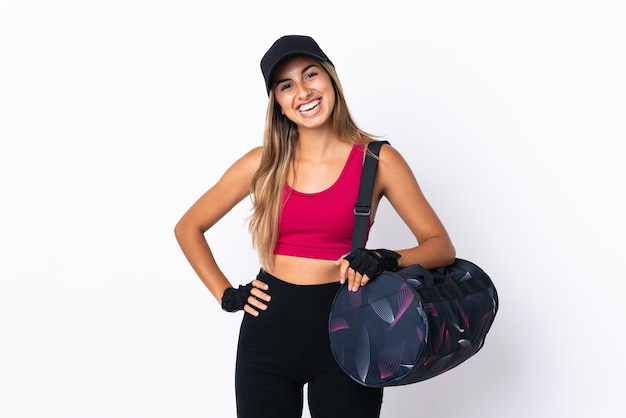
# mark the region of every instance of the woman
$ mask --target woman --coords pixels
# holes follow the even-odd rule
[[[394,251],[382,249],[350,252],[355,205],[366,146],[374,138],[357,127],[351,118],[334,65],[311,37],[290,35],[278,39],[262,58],[261,65],[269,98],[263,146],[251,150],[232,165],[217,183],[186,212],[175,227],[176,237],[182,250],[199,277],[226,311],[245,310],[240,332],[236,370],[236,396],[238,417],[301,417],[303,405],[303,386],[308,383],[308,401],[312,418],[379,417],[382,401],[382,389],[367,388],[353,381],[339,369],[330,351],[327,324],[331,303],[340,285],[345,283],[352,292],[365,285],[379,272],[418,263],[427,268],[449,265],[455,258],[455,250],[444,227],[422,193],[410,168],[400,154],[388,145],[381,148],[370,218],[373,222],[377,206],[383,196],[388,199],[417,240],[416,247]],[[218,267],[203,234],[249,194],[253,202],[250,231],[262,265],[256,280],[235,289]]]

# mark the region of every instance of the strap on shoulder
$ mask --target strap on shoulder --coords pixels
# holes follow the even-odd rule
[[[389,144],[389,141],[374,141],[368,144],[364,163],[362,173],[357,202],[354,208],[355,220],[352,241],[352,250],[365,246],[369,228],[369,221],[371,213],[371,208],[373,188],[379,153],[383,144]]]

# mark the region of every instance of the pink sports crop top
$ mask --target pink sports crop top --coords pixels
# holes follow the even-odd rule
[[[318,259],[334,260],[338,259],[350,251],[354,224],[354,207],[357,200],[363,160],[363,145],[355,145],[352,150],[344,167],[339,177],[333,185],[326,190],[316,193],[300,193],[285,184],[283,196],[283,207],[281,215],[277,245],[273,253],[277,254]]]

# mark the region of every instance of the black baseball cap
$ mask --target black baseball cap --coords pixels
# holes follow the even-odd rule
[[[269,94],[274,73],[278,66],[288,58],[299,55],[304,55],[309,56],[323,62],[329,62],[332,66],[332,62],[321,49],[314,39],[308,36],[298,35],[287,35],[280,38],[270,47],[261,60],[260,65],[265,81],[267,92]]]

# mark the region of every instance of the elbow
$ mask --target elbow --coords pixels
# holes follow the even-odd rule
[[[184,216],[175,224],[173,232],[176,238],[179,243],[192,237],[199,236],[203,235],[207,228],[203,228],[191,219]]]
[[[443,266],[447,266],[453,264],[456,258],[456,250],[452,242],[448,239],[442,246],[439,252],[441,259],[439,263]]]
[[[176,239],[179,243],[184,235],[185,236],[187,229],[185,222],[182,219],[178,221],[174,227],[173,231]]]
[[[456,258],[456,251],[455,247],[451,244],[450,244],[447,252],[446,253],[446,260],[445,265],[449,265],[453,264]]]

